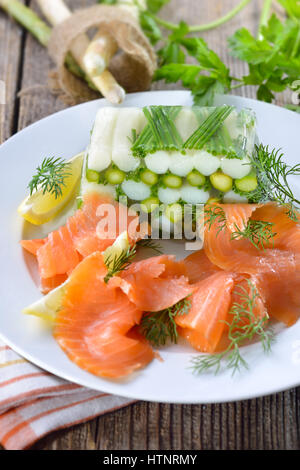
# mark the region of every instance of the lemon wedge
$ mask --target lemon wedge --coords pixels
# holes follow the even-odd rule
[[[103,253],[103,258],[106,265],[109,270],[113,265],[115,260],[120,257],[124,252],[125,254],[130,246],[130,245],[127,231],[124,231],[118,236],[113,244],[114,245],[109,246]]]
[[[62,301],[69,279],[67,279],[64,283],[51,291],[40,299],[23,309],[23,313],[29,315],[33,315],[52,323],[55,320],[57,312],[60,310]],[[126,252],[130,246],[127,231],[123,231],[117,238],[113,244],[102,253],[104,261],[107,264],[108,270],[111,263],[124,252]]]
[[[61,307],[62,300],[68,280],[62,284],[58,287],[54,289],[40,299],[24,309],[23,310],[24,314],[37,316],[45,320],[52,322],[55,320],[57,313]]]
[[[62,195],[56,198],[54,194],[48,193],[43,194],[42,190],[38,190],[31,195],[24,199],[18,208],[18,213],[27,221],[35,225],[41,225],[53,219],[71,200],[74,196],[78,187],[81,177],[83,158],[84,153],[81,153],[69,160],[70,168],[70,175],[65,178],[65,185],[62,190]]]

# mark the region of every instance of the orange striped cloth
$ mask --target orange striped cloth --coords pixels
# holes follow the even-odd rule
[[[132,400],[95,391],[65,381],[35,366],[18,355],[0,340],[0,442],[8,450],[19,450],[27,448],[39,439],[52,431],[68,427],[83,422],[100,415],[115,410],[133,403]]]

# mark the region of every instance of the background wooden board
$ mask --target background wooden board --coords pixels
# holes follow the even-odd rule
[[[132,449],[175,450],[188,449],[299,449],[300,439],[300,388],[270,396],[241,402],[212,405],[171,405],[147,403],[141,402],[121,410],[106,415],[74,428],[52,434],[35,445],[33,449]],[[0,111],[5,113],[5,118],[0,127],[0,141],[5,140],[14,133],[35,121],[64,108],[64,104],[48,92],[46,85],[48,73],[52,65],[45,51],[29,34],[25,32],[0,12],[0,79],[7,83],[7,104]],[[169,20],[177,21],[184,19],[191,24],[205,23],[228,12],[239,0],[172,0],[171,5],[164,8],[162,15]],[[232,21],[214,31],[202,34],[210,46],[220,54],[222,58],[236,74],[241,75],[246,71],[243,65],[229,56],[226,50],[226,37],[239,27],[244,26],[254,32],[257,28],[259,8],[262,0],[254,0]],[[68,0],[67,3],[73,8],[82,7],[93,4],[95,0]],[[254,99],[256,92],[252,89],[240,89],[239,93]],[[156,82],[152,89],[179,88],[174,86],[168,87]],[[34,0],[25,2],[35,8]],[[21,90],[21,98],[17,96]],[[281,97],[279,105],[284,101]]]

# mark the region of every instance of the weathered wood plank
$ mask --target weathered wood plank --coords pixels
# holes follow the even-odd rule
[[[19,101],[17,97],[17,93],[20,85],[19,80],[22,70],[23,52],[22,43],[26,34],[19,28],[17,24],[9,20],[5,14],[0,10],[0,80],[4,82],[6,91],[6,104],[0,104],[0,144],[11,135],[16,132],[17,118]]]
[[[71,429],[54,433],[35,444],[34,449],[121,449],[147,449],[151,450],[174,449],[299,449],[300,439],[300,389],[265,397],[241,402],[210,405],[165,405],[141,402],[121,410],[103,416]],[[44,50],[35,40],[21,30],[0,14],[0,79],[5,79],[8,83],[9,100],[14,99],[17,90],[39,85],[40,89],[22,96],[19,106],[10,105],[5,108],[6,117],[3,129],[4,139],[14,132],[45,116],[63,108],[63,104],[46,90],[47,78],[51,66],[51,62]],[[210,47],[217,51],[230,67],[233,72],[239,76],[247,72],[246,66],[230,57],[226,47],[226,37],[242,25],[253,31],[257,28],[260,0],[253,0],[241,14],[215,32],[208,32],[203,34]],[[214,0],[209,2],[196,0],[172,0],[171,4],[164,8],[163,17],[177,21],[184,19],[190,23],[206,23],[227,12],[236,4],[238,0]],[[68,4],[75,8],[93,4],[95,0],[68,0]],[[255,89],[244,88],[237,92],[255,99]],[[177,85],[167,86],[157,82],[152,89],[178,88]],[[33,0],[29,3],[35,8]],[[22,59],[24,50],[24,64]]]

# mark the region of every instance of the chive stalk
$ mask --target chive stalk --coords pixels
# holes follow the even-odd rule
[[[233,106],[224,105],[223,106],[215,108],[199,127],[188,139],[184,144],[184,148],[189,149],[201,149],[211,138],[220,128],[227,117],[229,116],[233,109]]]

